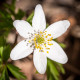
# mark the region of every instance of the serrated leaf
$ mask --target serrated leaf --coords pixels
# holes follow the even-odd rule
[[[13,75],[15,78],[20,79],[26,79],[26,77],[21,71],[20,73],[20,69],[17,67],[11,64],[7,64],[7,66],[9,70]]]

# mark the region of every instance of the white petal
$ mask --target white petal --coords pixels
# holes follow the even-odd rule
[[[21,36],[25,38],[29,37],[28,32],[31,33],[33,32],[33,28],[31,26],[27,21],[21,20],[15,20],[13,23],[14,26]]]
[[[33,52],[33,48],[29,46],[31,45],[30,43],[27,47],[27,41],[24,40],[20,42],[12,49],[10,56],[10,57],[12,60],[16,60],[26,57]]]
[[[35,9],[34,16],[32,21],[32,25],[36,31],[40,30],[38,31],[43,31],[46,27],[46,22],[44,13],[41,5],[39,4],[38,4]]]
[[[54,41],[52,41],[50,42],[54,44],[51,46],[47,46],[50,48],[49,53],[46,53],[46,56],[52,60],[53,60],[60,63],[65,64],[68,60],[68,59],[65,53],[61,47],[60,48],[59,44]]]
[[[34,65],[39,73],[42,74],[44,74],[46,70],[47,64],[47,59],[46,54],[45,56],[43,52],[39,52],[39,50],[37,49],[35,50],[34,51],[34,56],[33,57]]]
[[[52,38],[54,39],[60,36],[64,33],[65,33],[69,26],[70,26],[70,22],[67,20],[62,20],[64,21],[59,21],[52,24],[44,31],[48,31],[45,33],[53,35],[50,37],[54,37]]]

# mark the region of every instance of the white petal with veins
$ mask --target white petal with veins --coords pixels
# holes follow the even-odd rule
[[[31,44],[29,43],[28,47],[27,44],[28,42],[24,40],[20,42],[12,49],[10,56],[10,57],[12,60],[16,60],[26,57],[33,52],[33,47],[30,47]]]
[[[22,20],[15,20],[13,23],[14,26],[18,32],[22,37],[27,38],[29,37],[29,34],[27,33],[33,33],[33,29],[30,24],[26,21]]]
[[[34,65],[39,73],[42,74],[44,74],[46,70],[47,64],[47,59],[46,54],[45,56],[43,52],[39,52],[39,50],[37,49],[35,50],[34,51],[33,59]]]
[[[54,39],[60,36],[64,33],[65,33],[69,26],[70,26],[70,22],[67,20],[61,20],[63,21],[59,21],[52,24],[44,31],[47,31],[46,34],[51,34],[51,38],[52,36],[53,38]]]
[[[52,41],[50,42],[54,45],[50,46],[47,47],[50,48],[49,53],[47,53],[45,52],[47,57],[50,58],[50,59],[60,63],[65,64],[68,60],[68,59],[65,52],[63,50],[60,46],[59,44],[54,41]]]
[[[38,4],[35,9],[34,16],[32,21],[32,25],[35,30],[37,31],[40,30],[38,31],[43,31],[46,27],[46,22],[44,13],[41,5],[39,4]]]

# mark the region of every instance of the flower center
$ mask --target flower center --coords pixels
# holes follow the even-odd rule
[[[35,45],[35,48],[39,49],[40,52],[44,52],[43,48],[44,46],[47,50],[47,53],[49,53],[49,51],[48,50],[51,49],[47,47],[47,45],[52,46],[50,45],[54,45],[49,42],[54,38],[52,37],[48,39],[49,36],[51,36],[51,34],[46,35],[46,32],[41,32],[41,31],[37,34],[35,34],[35,36],[33,40]]]
[[[36,42],[40,44],[44,43],[45,40],[44,39],[41,35],[38,35],[36,38]]]
[[[28,41],[28,42],[33,44],[30,46],[33,46],[38,49],[39,49],[39,52],[44,52],[44,48],[47,50],[46,53],[49,53],[49,49],[51,49],[48,47],[53,45],[51,42],[53,38],[52,36],[51,38],[51,34],[46,34],[46,30],[45,32],[40,32],[42,31],[38,32],[32,35],[35,37],[30,37],[30,39]]]

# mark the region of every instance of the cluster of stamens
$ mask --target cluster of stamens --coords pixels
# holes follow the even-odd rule
[[[51,40],[52,42],[53,37],[51,37],[51,34],[46,35],[46,32],[48,31],[42,32],[41,31],[39,32],[36,33],[36,32],[33,34],[32,35],[28,41],[30,43],[32,43],[31,48],[33,46],[38,49],[39,49],[39,52],[44,52],[44,49],[43,48],[45,47],[47,51],[45,52],[48,53],[49,53],[49,49],[51,48],[47,47],[48,44],[50,46],[54,44],[50,43]],[[34,35],[34,36],[33,37],[33,35]],[[49,37],[51,38],[48,38]]]

